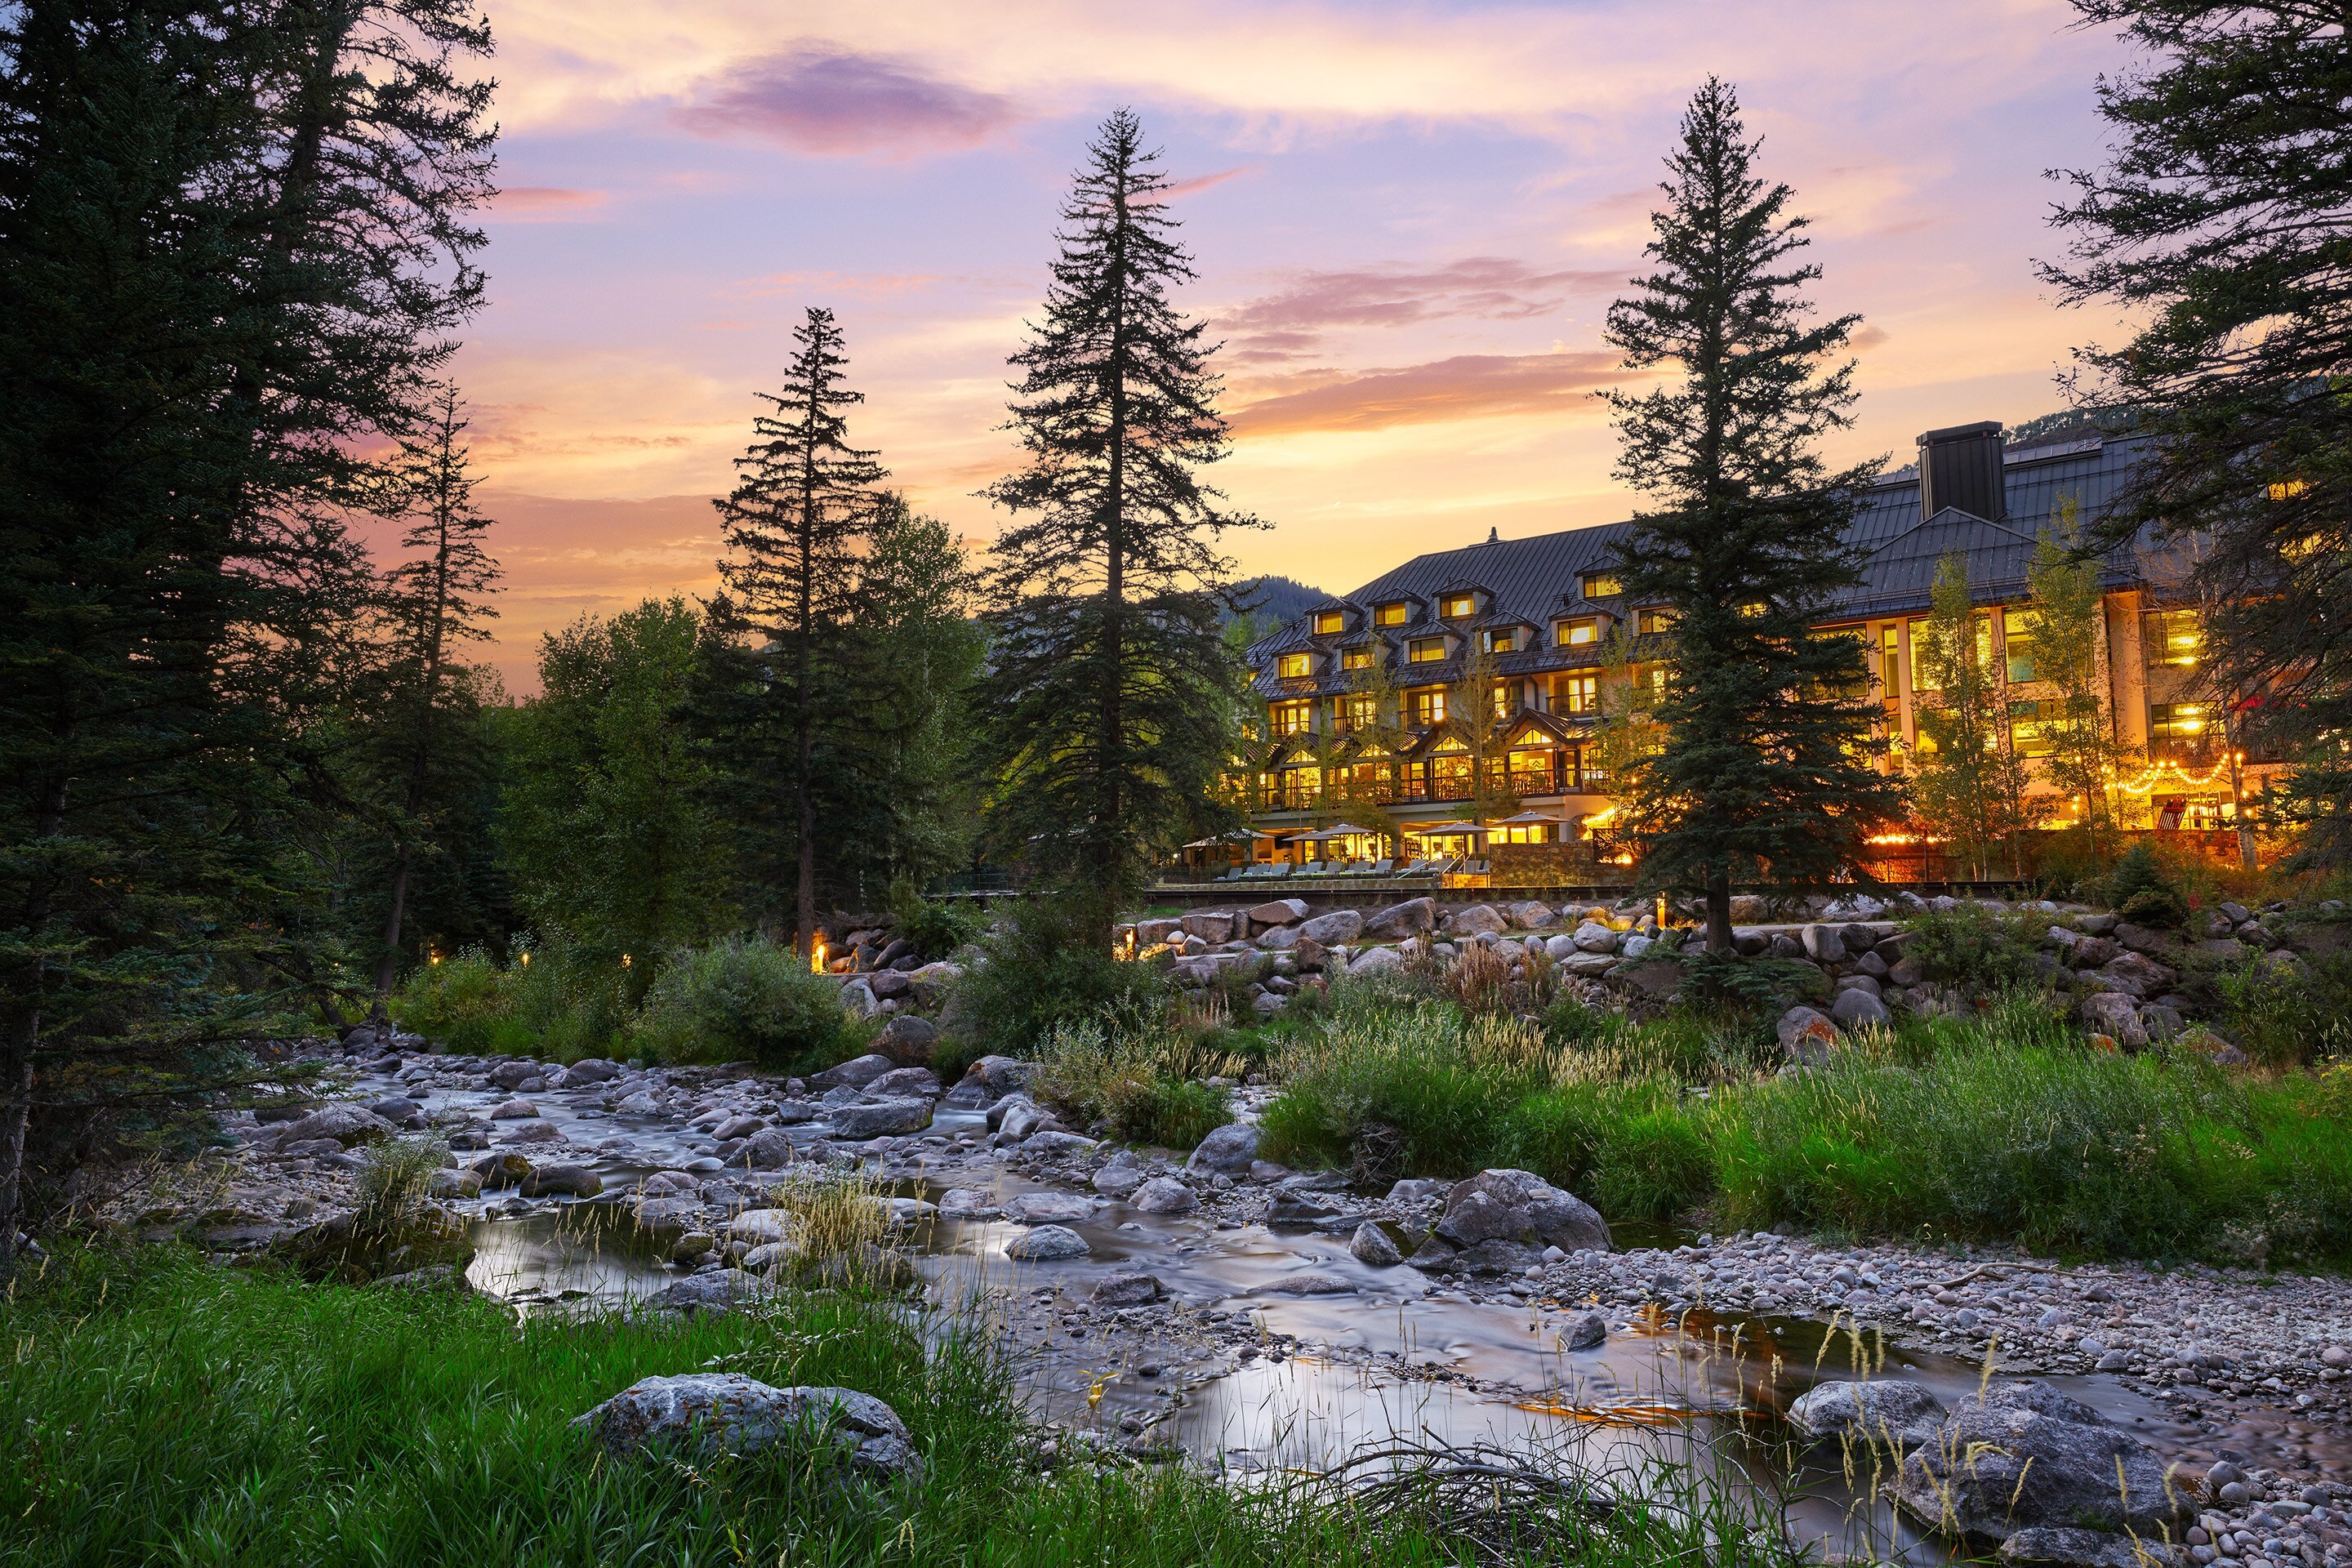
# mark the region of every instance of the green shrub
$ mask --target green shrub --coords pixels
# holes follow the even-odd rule
[[[812,972],[792,951],[762,939],[732,939],[673,957],[649,988],[633,1033],[635,1040],[662,1060],[677,1062],[752,1060],[774,1071],[803,1072],[822,1068],[857,1052],[867,1032],[844,1010],[839,984]]]
[[[1018,900],[981,945],[982,958],[957,981],[949,1011],[952,1033],[961,1039],[963,1059],[989,1053],[1027,1058],[1055,1026],[1147,1009],[1165,996],[1168,989],[1164,962],[1125,962],[1092,943],[1081,906],[1066,897],[1039,897]]]
[[[1179,1025],[1171,1007],[1164,1004],[1113,1013],[1110,1016],[1063,1022],[1049,1030],[1039,1051],[1033,1089],[1087,1127],[1104,1126],[1119,1139],[1186,1150],[1232,1118],[1229,1090],[1200,1080],[1238,1075],[1242,1063],[1210,1044],[1223,1031],[1189,1032]]]
[[[2002,911],[1966,901],[1947,911],[1923,910],[1907,915],[1901,923],[1912,935],[1904,948],[1905,956],[1917,962],[1929,978],[1979,998],[2011,992],[2033,990],[2042,984],[2040,945],[2049,923],[2027,913]]]
[[[982,940],[988,929],[985,909],[973,900],[924,900],[911,883],[903,880],[893,882],[887,898],[892,933],[911,942],[919,953],[931,960],[944,959],[960,948]]]
[[[2215,1026],[2231,1042],[2266,1067],[2301,1066],[2352,1047],[2352,990],[2344,984],[2340,958],[2306,967],[2271,962],[2265,954],[2252,954],[2209,970],[2193,965],[2186,983],[2194,995],[2212,1006]]]
[[[631,1020],[633,970],[613,955],[592,954],[559,935],[535,946],[527,941],[517,943],[513,960],[500,967],[478,946],[411,971],[391,1000],[390,1012],[401,1026],[468,1053],[532,1054],[567,1061],[611,1051]]]
[[[2166,873],[2149,845],[2144,841],[2133,845],[2116,862],[2105,885],[2108,903],[2123,919],[2140,925],[2159,929],[2177,929],[2185,923],[2188,912],[2185,897],[2175,880]]]

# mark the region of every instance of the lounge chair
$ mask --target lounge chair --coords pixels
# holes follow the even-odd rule
[[[1395,867],[1395,862],[1391,859],[1383,858],[1369,864],[1367,874],[1375,877],[1381,877],[1391,874]]]
[[[1345,868],[1345,874],[1352,876],[1360,876],[1370,874],[1373,863],[1369,859],[1360,859],[1349,863]]]
[[[1301,869],[1300,874],[1306,876],[1319,876],[1328,874],[1328,868],[1326,862],[1319,860],[1307,863]]]
[[[1433,858],[1425,868],[1427,874],[1441,877],[1454,870],[1458,863],[1454,858],[1440,857]]]
[[[1486,859],[1465,859],[1458,868],[1461,874],[1484,876],[1491,874],[1491,865]]]
[[[1402,876],[1412,877],[1425,874],[1429,870],[1430,861],[1425,858],[1419,858],[1412,860],[1396,874]]]
[[[1268,879],[1286,878],[1292,874],[1294,868],[1288,862],[1276,862],[1270,864],[1267,873]]]

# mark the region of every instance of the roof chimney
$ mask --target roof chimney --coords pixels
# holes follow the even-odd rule
[[[2002,426],[1997,421],[1983,422],[1927,432],[1918,437],[1921,508],[1923,520],[1947,508],[1955,508],[1988,521],[2000,521],[2007,518],[2003,460]]]

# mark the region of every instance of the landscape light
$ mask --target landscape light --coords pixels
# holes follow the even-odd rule
[[[825,969],[826,943],[820,938],[812,942],[811,954],[812,973],[824,973]]]

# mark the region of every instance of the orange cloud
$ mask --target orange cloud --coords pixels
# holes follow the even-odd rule
[[[1581,404],[1587,394],[1619,378],[1618,356],[1601,351],[1517,355],[1464,355],[1414,366],[1367,371],[1325,385],[1262,399],[1241,408],[1230,422],[1237,438],[1321,431],[1363,431],[1530,413],[1559,413]]]

